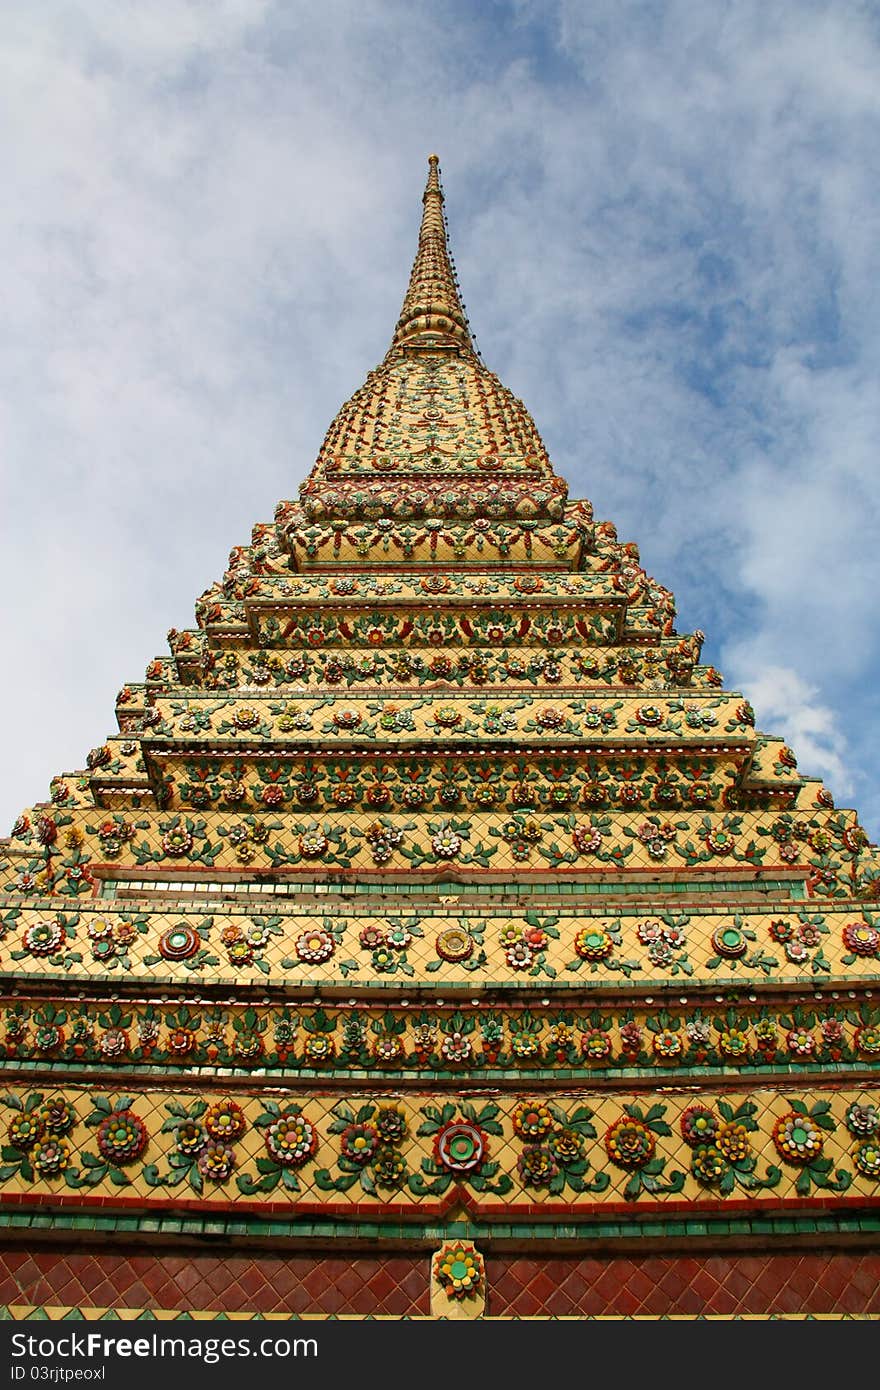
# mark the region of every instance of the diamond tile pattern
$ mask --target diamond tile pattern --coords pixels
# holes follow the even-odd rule
[[[600,1258],[568,1257],[538,1259],[513,1256],[489,1256],[486,1261],[490,1316],[616,1316],[820,1314],[880,1314],[880,1253],[828,1251],[807,1253],[708,1255],[704,1257],[652,1256]]]
[[[133,1249],[96,1253],[66,1247],[34,1252],[11,1248],[0,1250],[0,1304],[192,1311],[406,1317],[429,1314],[427,1253],[325,1258],[299,1254],[284,1257],[274,1254],[213,1255],[186,1249],[157,1255]],[[757,1316],[795,1314],[880,1315],[880,1252],[830,1251],[710,1255],[701,1258],[676,1255],[628,1258],[489,1256],[486,1261],[490,1317],[661,1316]]]
[[[31,1252],[9,1247],[0,1250],[0,1304],[32,1303],[39,1306],[171,1308],[183,1311],[306,1313],[406,1316],[429,1314],[429,1262],[426,1254],[409,1254],[327,1258],[298,1254],[287,1256],[245,1253],[216,1256],[197,1250],[156,1255],[130,1248],[89,1252],[70,1247]]]

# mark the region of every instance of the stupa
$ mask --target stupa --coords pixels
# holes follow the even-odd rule
[[[673,597],[555,473],[531,415],[476,354],[448,252],[438,160],[431,156],[413,272],[388,353],[336,416],[297,501],[283,501],[197,603],[195,628],[169,632],[169,649],[117,695],[118,730],[20,817],[0,848],[2,1018],[1,1300],[14,1314],[153,1316],[302,1314],[445,1317],[877,1312],[880,1267],[879,858],[852,810],[839,808],[780,738],[757,732],[751,704],[701,660],[702,633],[677,633]]]

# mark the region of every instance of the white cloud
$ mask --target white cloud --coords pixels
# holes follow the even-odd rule
[[[797,750],[800,769],[828,780],[842,798],[853,794],[855,782],[848,768],[849,748],[832,710],[819,701],[817,688],[809,685],[792,669],[779,666],[749,666],[749,654],[745,652],[732,656],[743,671],[742,689],[756,709],[760,708],[765,732],[782,736],[789,745]]]

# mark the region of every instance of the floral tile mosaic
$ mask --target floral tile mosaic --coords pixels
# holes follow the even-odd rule
[[[533,1215],[661,1206],[671,1199],[693,1211],[746,1201],[753,1210],[806,1200],[880,1207],[880,1094],[863,1090],[730,1093],[695,1100],[693,1094],[621,1095],[615,1093],[463,1097],[354,1093],[224,1093],[204,1084],[197,1092],[149,1090],[120,1094],[70,1087],[53,1092],[12,1087],[0,1097],[6,1119],[0,1202],[37,1201],[166,1206],[169,1194],[209,1207],[245,1206],[259,1211],[295,1203],[297,1211],[444,1212],[452,1199],[474,1215],[524,1210]]]
[[[765,1001],[726,1006],[704,999],[670,1001],[659,1007],[617,1002],[576,1007],[548,999],[489,1007],[477,997],[457,1003],[398,1005],[366,999],[317,1003],[250,1004],[233,999],[220,1006],[208,996],[166,1003],[56,995],[28,1003],[8,1003],[0,1017],[0,1065],[11,1071],[24,1062],[49,1064],[57,1074],[84,1068],[136,1073],[139,1067],[189,1073],[195,1066],[336,1076],[373,1073],[379,1078],[411,1078],[423,1075],[490,1077],[497,1083],[538,1074],[543,1082],[554,1076],[589,1083],[589,1077],[655,1074],[656,1079],[740,1072],[817,1074],[830,1065],[869,1075],[880,1051],[880,1005],[819,995],[819,1002]]]
[[[344,993],[354,986],[415,984],[472,990],[497,985],[580,993],[585,999],[598,990],[630,995],[652,984],[669,990],[733,983],[747,993],[776,983],[849,989],[880,980],[880,914],[852,905],[801,903],[784,905],[744,904],[732,911],[666,905],[653,912],[580,907],[576,916],[564,900],[481,907],[464,899],[457,905],[361,897],[350,904],[295,894],[266,895],[249,910],[246,899],[224,898],[224,884],[212,882],[201,903],[174,901],[174,883],[157,878],[155,899],[106,899],[43,900],[43,906],[0,907],[1,975],[64,980],[111,977],[183,983],[218,980],[239,984],[281,983],[287,987],[332,986]]]

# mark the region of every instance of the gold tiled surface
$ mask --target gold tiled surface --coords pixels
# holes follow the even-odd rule
[[[877,872],[877,850],[847,847],[856,825],[854,814],[812,808],[798,821],[779,822],[773,812],[622,811],[573,809],[552,815],[541,807],[522,811],[436,810],[403,814],[363,805],[322,814],[292,813],[284,805],[298,793],[293,768],[269,763],[256,767],[256,779],[242,760],[237,782],[218,764],[188,778],[189,800],[200,779],[215,798],[237,797],[244,805],[261,803],[257,812],[179,811],[157,812],[132,804],[130,814],[77,807],[35,808],[25,817],[18,834],[4,846],[0,869],[0,891],[33,890],[49,881],[62,894],[92,892],[96,869],[166,868],[167,873],[256,870],[393,875],[450,871],[477,880],[486,875],[503,875],[514,885],[519,875],[559,872],[590,875],[596,871],[678,878],[711,874],[720,879],[754,870],[796,875],[822,897],[857,897]],[[484,786],[500,801],[502,789],[513,802],[517,790],[515,763],[500,777],[496,760],[486,759],[460,771],[449,762],[435,772],[477,801]],[[332,797],[345,780],[367,796],[377,772],[366,766],[345,774],[342,748],[335,767],[308,779]],[[410,785],[428,785],[428,768],[386,767],[383,778],[392,807],[395,792],[402,801]],[[531,780],[532,796],[552,795],[549,766]],[[722,782],[707,778],[706,787],[720,792]],[[619,785],[626,786],[621,759]],[[682,796],[688,782],[679,776]]]
[[[376,640],[367,650],[337,643],[291,657],[285,653],[241,645],[231,652],[220,648],[177,652],[177,670],[190,696],[200,688],[267,692],[285,696],[305,690],[323,692],[390,688],[407,692],[429,688],[436,692],[464,689],[476,700],[488,690],[504,693],[566,690],[570,687],[588,688],[590,704],[612,690],[629,693],[634,687],[643,691],[675,687],[679,698],[690,705],[694,694],[709,691],[705,666],[689,667],[687,682],[676,681],[666,665],[660,644],[645,651],[632,647],[573,652],[524,643],[515,647],[467,649],[452,658],[439,646],[401,646],[386,638],[382,628],[375,628]],[[135,694],[116,707],[119,720],[137,722],[146,705]]]
[[[362,607],[391,607],[396,611],[403,605],[461,605],[462,598],[471,602],[528,604],[530,609],[562,607],[599,594],[639,595],[649,582],[639,564],[631,563],[612,572],[607,555],[586,554],[581,572],[544,574],[527,570],[512,573],[496,570],[433,570],[428,574],[399,572],[361,573],[259,574],[259,585],[254,587],[249,550],[240,556],[248,573],[234,569],[231,597],[255,604],[280,604],[291,609],[326,610],[349,607],[355,599]],[[172,649],[179,650],[173,639]]]
[[[754,1066],[782,1069],[837,1065],[866,1069],[880,1061],[880,1008],[866,999],[824,995],[818,999],[715,1002],[709,997],[670,998],[651,1005],[619,999],[591,1006],[541,999],[501,1004],[472,998],[438,1005],[429,998],[401,1007],[397,999],[343,999],[341,990],[318,1007],[310,1000],[289,998],[284,1002],[223,1002],[188,992],[184,1000],[143,1002],[96,996],[74,1000],[65,995],[10,1002],[0,1010],[0,1039],[6,1066],[14,1070],[21,1062],[128,1069],[144,1065],[177,1071],[221,1067],[344,1075],[371,1071],[386,1076],[442,1073],[464,1079],[474,1070],[506,1083],[538,1071],[544,1081],[555,1071],[578,1076],[652,1070],[670,1079]],[[290,984],[309,984],[290,971]]]
[[[586,539],[580,524],[570,522],[542,523],[526,528],[513,522],[495,523],[484,531],[467,524],[449,524],[434,532],[423,525],[401,522],[389,530],[369,522],[348,524],[344,528],[299,522],[284,537],[295,568],[301,571],[340,566],[352,568],[392,564],[480,567],[495,561],[567,571],[578,570]]]
[[[530,746],[528,758],[512,738],[509,747],[495,747],[493,738],[476,739],[479,731],[503,722],[507,713],[489,697],[462,706],[437,700],[436,714],[471,726],[474,751],[465,752],[456,746],[455,730],[443,737],[437,724],[419,741],[407,702],[394,699],[369,701],[363,748],[355,749],[326,706],[314,712],[282,697],[267,714],[285,727],[286,747],[265,741],[270,725],[257,705],[242,705],[257,717],[249,732],[231,733],[229,711],[207,703],[190,711],[191,726],[178,739],[150,736],[134,754],[126,737],[107,740],[108,762],[87,776],[73,775],[53,782],[53,795],[62,810],[77,805],[107,807],[117,791],[140,792],[153,804],[157,784],[192,811],[256,805],[287,809],[320,808],[365,817],[377,810],[444,808],[466,815],[495,806],[544,815],[558,809],[572,810],[588,821],[591,811],[615,815],[615,823],[603,822],[605,833],[653,819],[671,843],[670,829],[701,829],[703,813],[715,814],[720,828],[761,834],[762,821],[753,819],[736,828],[724,815],[725,793],[738,784],[748,754],[744,738],[677,747],[667,744],[601,747],[597,738],[557,747],[547,732],[545,749]],[[779,783],[765,812],[790,806],[800,788]],[[313,746],[296,742],[303,727],[314,741],[329,722],[333,728]],[[381,740],[385,725],[408,738],[388,747]],[[531,711],[531,722],[545,717],[556,706],[540,705]],[[671,806],[658,801],[660,783],[673,799]],[[225,723],[224,737],[214,742],[210,730]],[[602,717],[587,701],[585,721]],[[828,823],[825,815],[804,825],[805,830]],[[818,809],[807,800],[804,809],[812,817]],[[26,833],[15,837],[21,844],[33,843]],[[351,706],[339,703],[343,719]]]
[[[781,739],[759,735],[752,753],[752,762],[749,773],[749,782],[773,785],[781,781],[799,781],[796,761],[792,759],[791,752]],[[790,761],[785,761],[786,755]]]
[[[219,980],[247,984],[407,985],[458,986],[463,989],[511,986],[628,993],[653,983],[680,990],[732,980],[751,990],[772,984],[816,987],[830,981],[875,981],[880,973],[877,956],[854,956],[842,937],[845,927],[877,919],[848,904],[756,905],[712,912],[679,910],[608,912],[599,907],[569,910],[541,906],[460,906],[359,899],[328,905],[319,897],[308,906],[271,897],[248,905],[222,900],[222,885],[201,903],[165,902],[160,895],[174,886],[158,878],[156,900],[72,898],[66,902],[46,900],[42,907],[18,906],[11,895],[0,910],[3,946],[0,971],[24,979],[79,979],[116,973],[120,979],[185,982]],[[163,959],[158,952],[162,934],[182,924],[197,929],[201,952],[188,961]],[[739,958],[724,958],[712,936],[727,927],[743,932],[746,950]],[[444,932],[468,938],[471,952],[462,963],[441,958]],[[804,959],[792,960],[773,923],[782,924]],[[519,941],[529,948],[530,960],[517,967],[508,953]],[[328,951],[333,950],[323,961],[301,960],[297,950]],[[588,958],[579,955],[576,940],[583,931],[600,935],[581,945]],[[231,945],[240,936],[250,943],[253,959]],[[323,944],[309,949],[308,938],[317,932]]]
[[[85,771],[74,771],[54,777],[50,786],[50,797],[58,796],[67,808],[80,807],[94,809],[95,801],[91,775]],[[142,763],[137,773],[132,772],[134,764],[129,760],[128,775],[120,767],[120,772],[126,781],[140,780],[146,786],[146,778],[142,770]]]
[[[124,1096],[66,1086],[62,1096],[75,1109],[76,1121],[64,1139],[61,1171],[40,1175],[50,1146],[44,1137],[16,1149],[15,1124],[38,1116],[57,1093],[12,1086],[2,1096],[7,1135],[0,1195],[8,1200],[48,1194],[62,1207],[67,1196],[113,1199],[144,1208],[167,1205],[171,1192],[211,1209],[258,1201],[295,1205],[303,1212],[329,1206],[345,1214],[391,1206],[398,1213],[429,1211],[455,1186],[467,1211],[489,1215],[549,1204],[580,1214],[622,1202],[701,1209],[747,1196],[750,1208],[779,1208],[809,1198],[855,1208],[880,1196],[877,1177],[864,1177],[855,1162],[861,1143],[846,1127],[849,1105],[876,1106],[880,1097],[876,1089],[813,1090],[795,1085],[781,1094],[767,1089],[716,1095],[704,1089],[698,1103],[714,1122],[719,1166],[735,1175],[726,1188],[697,1179],[699,1151],[682,1136],[683,1116],[696,1102],[693,1093],[516,1095],[495,1098],[420,1094],[349,1093],[343,1098],[311,1092],[234,1093],[244,1117],[244,1133],[225,1143],[229,1176],[218,1182],[205,1178],[207,1136],[202,1119],[228,1109],[229,1092],[212,1087],[173,1092],[137,1088]],[[110,1121],[143,1126],[148,1137],[145,1150],[118,1165],[107,1161],[99,1143],[103,1118],[121,1102]],[[773,1131],[792,1116],[798,1142],[807,1134],[813,1146],[811,1161],[793,1161],[781,1153]],[[462,1172],[442,1140],[451,1126],[468,1126],[474,1166]],[[278,1133],[301,1123],[302,1155],[295,1164],[277,1164]],[[621,1153],[621,1124],[642,1134],[641,1162],[614,1162],[610,1153]]]
[[[397,613],[413,606],[462,609],[462,602],[485,608],[502,601],[507,606],[526,605],[531,612],[582,605],[583,600],[605,596],[635,600],[649,583],[639,565],[632,565],[626,572],[608,573],[608,563],[596,556],[587,556],[582,571],[549,576],[527,571],[508,573],[491,570],[462,571],[456,568],[428,573],[324,574],[261,576],[258,590],[241,581],[241,590],[230,595],[255,608],[274,605],[295,614],[301,608],[316,616],[324,612],[345,613],[356,602],[358,611],[387,608]]]
[[[495,604],[453,603],[435,607],[424,600],[419,607],[371,608],[367,604],[342,606],[309,612],[276,605],[245,604],[238,616],[245,616],[253,637],[264,649],[282,648],[293,639],[313,649],[346,639],[355,650],[378,645],[380,640],[390,646],[396,644],[405,649],[438,643],[432,635],[438,632],[463,649],[477,649],[503,644],[518,647],[525,639],[551,642],[557,646],[615,641],[622,627],[626,598],[609,588],[607,593],[596,593],[588,602],[569,599],[567,606],[531,605],[519,600],[500,600]],[[492,632],[500,634],[493,642]]]
[[[184,702],[170,695],[154,701],[160,720],[148,737],[149,746],[161,738],[193,739],[213,745],[259,743],[267,740],[284,745],[328,740],[357,745],[379,739],[387,748],[431,738],[445,743],[518,742],[528,733],[531,746],[575,743],[586,751],[617,745],[668,745],[673,739],[676,749],[705,748],[708,753],[731,744],[753,743],[755,734],[736,719],[740,697],[695,693],[689,698],[662,696],[650,699],[621,692],[616,699],[563,696],[524,690],[513,696],[505,692],[485,696],[453,690],[425,693],[408,690],[396,690],[393,701],[377,701],[357,692],[327,692],[319,699],[287,694],[280,704],[274,691],[254,690],[243,696],[192,692]],[[389,703],[406,719],[387,725],[377,724]],[[762,766],[774,767],[772,746],[763,750]],[[592,715],[607,715],[610,723],[594,725]],[[724,730],[728,722],[733,725],[732,736]]]

